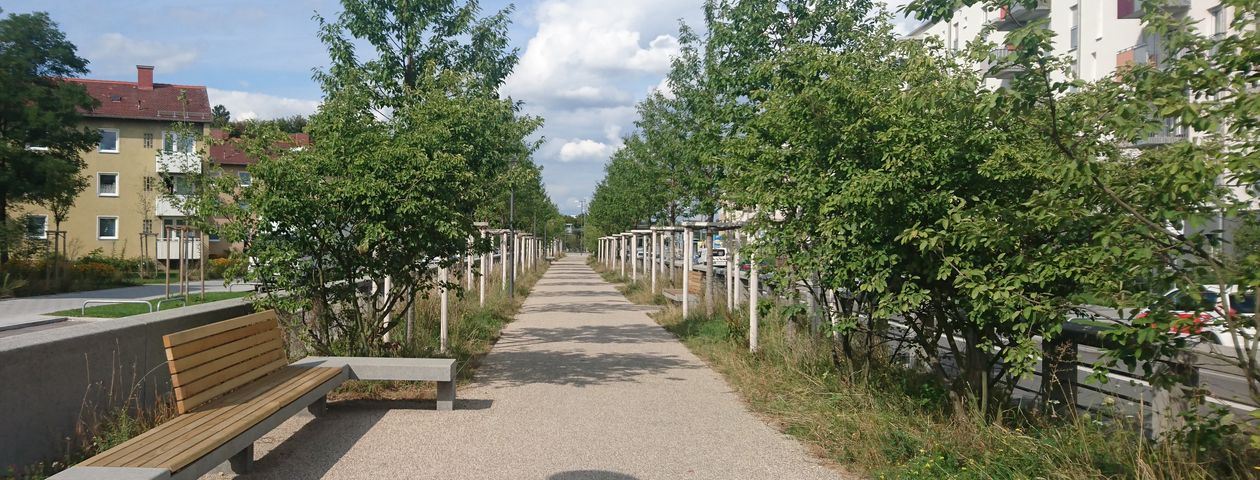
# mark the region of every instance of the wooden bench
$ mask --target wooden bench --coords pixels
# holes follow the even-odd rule
[[[662,293],[665,298],[676,303],[681,303],[683,298],[681,289],[663,289]],[[698,296],[694,294],[689,294],[689,304],[693,305],[698,304],[699,300]]]
[[[196,479],[229,460],[233,472],[246,473],[252,465],[254,442],[305,407],[317,417],[325,411],[327,393],[349,379],[380,380],[425,380],[438,382],[438,410],[451,410],[454,402],[455,363],[453,359],[415,359],[335,357],[310,357],[289,365],[275,311],[266,311],[163,336],[178,416],[142,434],[52,477],[58,480],[103,479]]]

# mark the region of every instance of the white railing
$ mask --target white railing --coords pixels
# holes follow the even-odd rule
[[[202,246],[200,239],[187,239],[182,242],[177,238],[170,238],[168,239],[160,238],[155,241],[155,255],[157,260],[177,260],[181,258],[180,253],[181,242],[184,247],[183,258],[188,259],[200,259]]]

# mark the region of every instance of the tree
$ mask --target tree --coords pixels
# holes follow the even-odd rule
[[[487,248],[485,243],[470,243],[477,231],[473,225],[479,206],[503,189],[493,181],[520,181],[533,145],[525,141],[540,121],[519,115],[517,103],[499,97],[497,88],[516,60],[506,49],[506,12],[480,19],[476,3],[344,0],[345,11],[333,22],[320,18],[320,36],[333,58],[332,67],[318,74],[326,99],[307,126],[313,142],[299,151],[276,147],[287,138],[273,126],[255,125],[242,136],[242,147],[260,161],[250,168],[255,184],[222,192],[234,200],[222,203],[221,215],[229,220],[222,230],[229,239],[244,241],[253,263],[247,276],[273,285],[286,294],[264,296],[258,302],[290,311],[310,310],[315,318],[299,329],[314,352],[362,355],[389,353],[382,337],[398,325],[418,294],[439,285],[432,269],[450,265],[473,247]],[[365,280],[374,284],[373,293],[366,302],[358,285]],[[367,44],[373,52],[360,62],[355,48]]]
[[[1223,235],[1214,229],[1170,228],[1208,224],[1212,219],[1247,217],[1257,206],[1254,198],[1240,192],[1260,179],[1260,166],[1255,157],[1260,130],[1254,63],[1260,37],[1253,24],[1260,7],[1254,1],[1222,1],[1232,14],[1228,31],[1218,35],[1201,32],[1190,18],[1177,18],[1154,6],[1144,9],[1143,30],[1160,38],[1159,64],[1123,67],[1115,78],[1088,84],[1064,74],[1067,62],[1053,54],[1053,34],[1040,20],[1007,34],[1012,54],[994,68],[1022,66],[1008,88],[991,93],[991,118],[1004,124],[1020,124],[1041,134],[1030,140],[1054,151],[1053,159],[1041,166],[1053,176],[1030,205],[1040,210],[1047,221],[1075,216],[1092,222],[1092,244],[1076,253],[1092,266],[1080,276],[1098,298],[1122,312],[1120,322],[1108,326],[1107,336],[1120,347],[1108,351],[1109,363],[1122,362],[1134,369],[1139,363],[1157,385],[1168,385],[1179,380],[1179,370],[1157,360],[1178,360],[1186,347],[1212,332],[1191,327],[1188,322],[1169,313],[1171,306],[1161,293],[1170,287],[1196,293],[1204,282],[1225,288],[1240,277],[1250,289],[1258,285],[1255,257],[1230,258],[1221,247]],[[1256,319],[1234,315],[1225,304],[1221,318],[1212,322],[1234,338],[1235,352],[1205,355],[1236,365],[1246,373],[1253,398],[1260,399],[1260,369]],[[1200,139],[1137,151],[1130,147],[1169,123],[1194,131]],[[979,1],[917,0],[906,6],[910,12],[929,20],[948,20],[955,8]],[[984,1],[990,7],[1010,6],[1017,1]],[[1137,314],[1150,306],[1150,312],[1135,323]],[[1184,329],[1197,331],[1186,336],[1174,333]]]
[[[228,127],[231,121],[231,113],[224,105],[218,104],[213,107],[212,111],[213,119],[211,125],[215,128],[224,128]]]
[[[4,86],[5,94],[0,97],[0,222],[9,223],[11,206],[18,203],[47,201],[79,185],[74,181],[84,166],[80,155],[98,142],[100,133],[80,125],[81,113],[98,105],[81,86],[64,80],[87,72],[87,61],[77,56],[76,50],[45,12],[28,14],[11,14],[0,22],[0,85]],[[0,263],[9,261],[8,241],[0,243]]]

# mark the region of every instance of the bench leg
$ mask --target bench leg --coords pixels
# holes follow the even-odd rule
[[[254,447],[252,443],[250,445],[229,459],[231,470],[238,475],[243,475],[248,473],[252,470],[252,466],[254,457]]]
[[[436,406],[438,411],[452,411],[455,398],[455,381],[450,381],[448,382],[437,382],[437,399]]]
[[[315,417],[320,417],[324,415],[327,411],[327,396],[325,395],[317,400],[313,403],[307,407],[309,413]]]

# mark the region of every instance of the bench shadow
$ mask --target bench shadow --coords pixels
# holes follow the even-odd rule
[[[349,400],[329,403],[327,414],[318,418],[305,417],[309,420],[303,426],[283,440],[263,456],[255,460],[252,472],[246,475],[221,477],[253,480],[264,479],[322,478],[391,410],[435,410],[435,400]],[[456,410],[482,410],[491,408],[493,401],[488,399],[456,399]]]
[[[547,480],[639,480],[636,477],[616,472],[600,470],[576,470],[557,473],[547,477]]]

